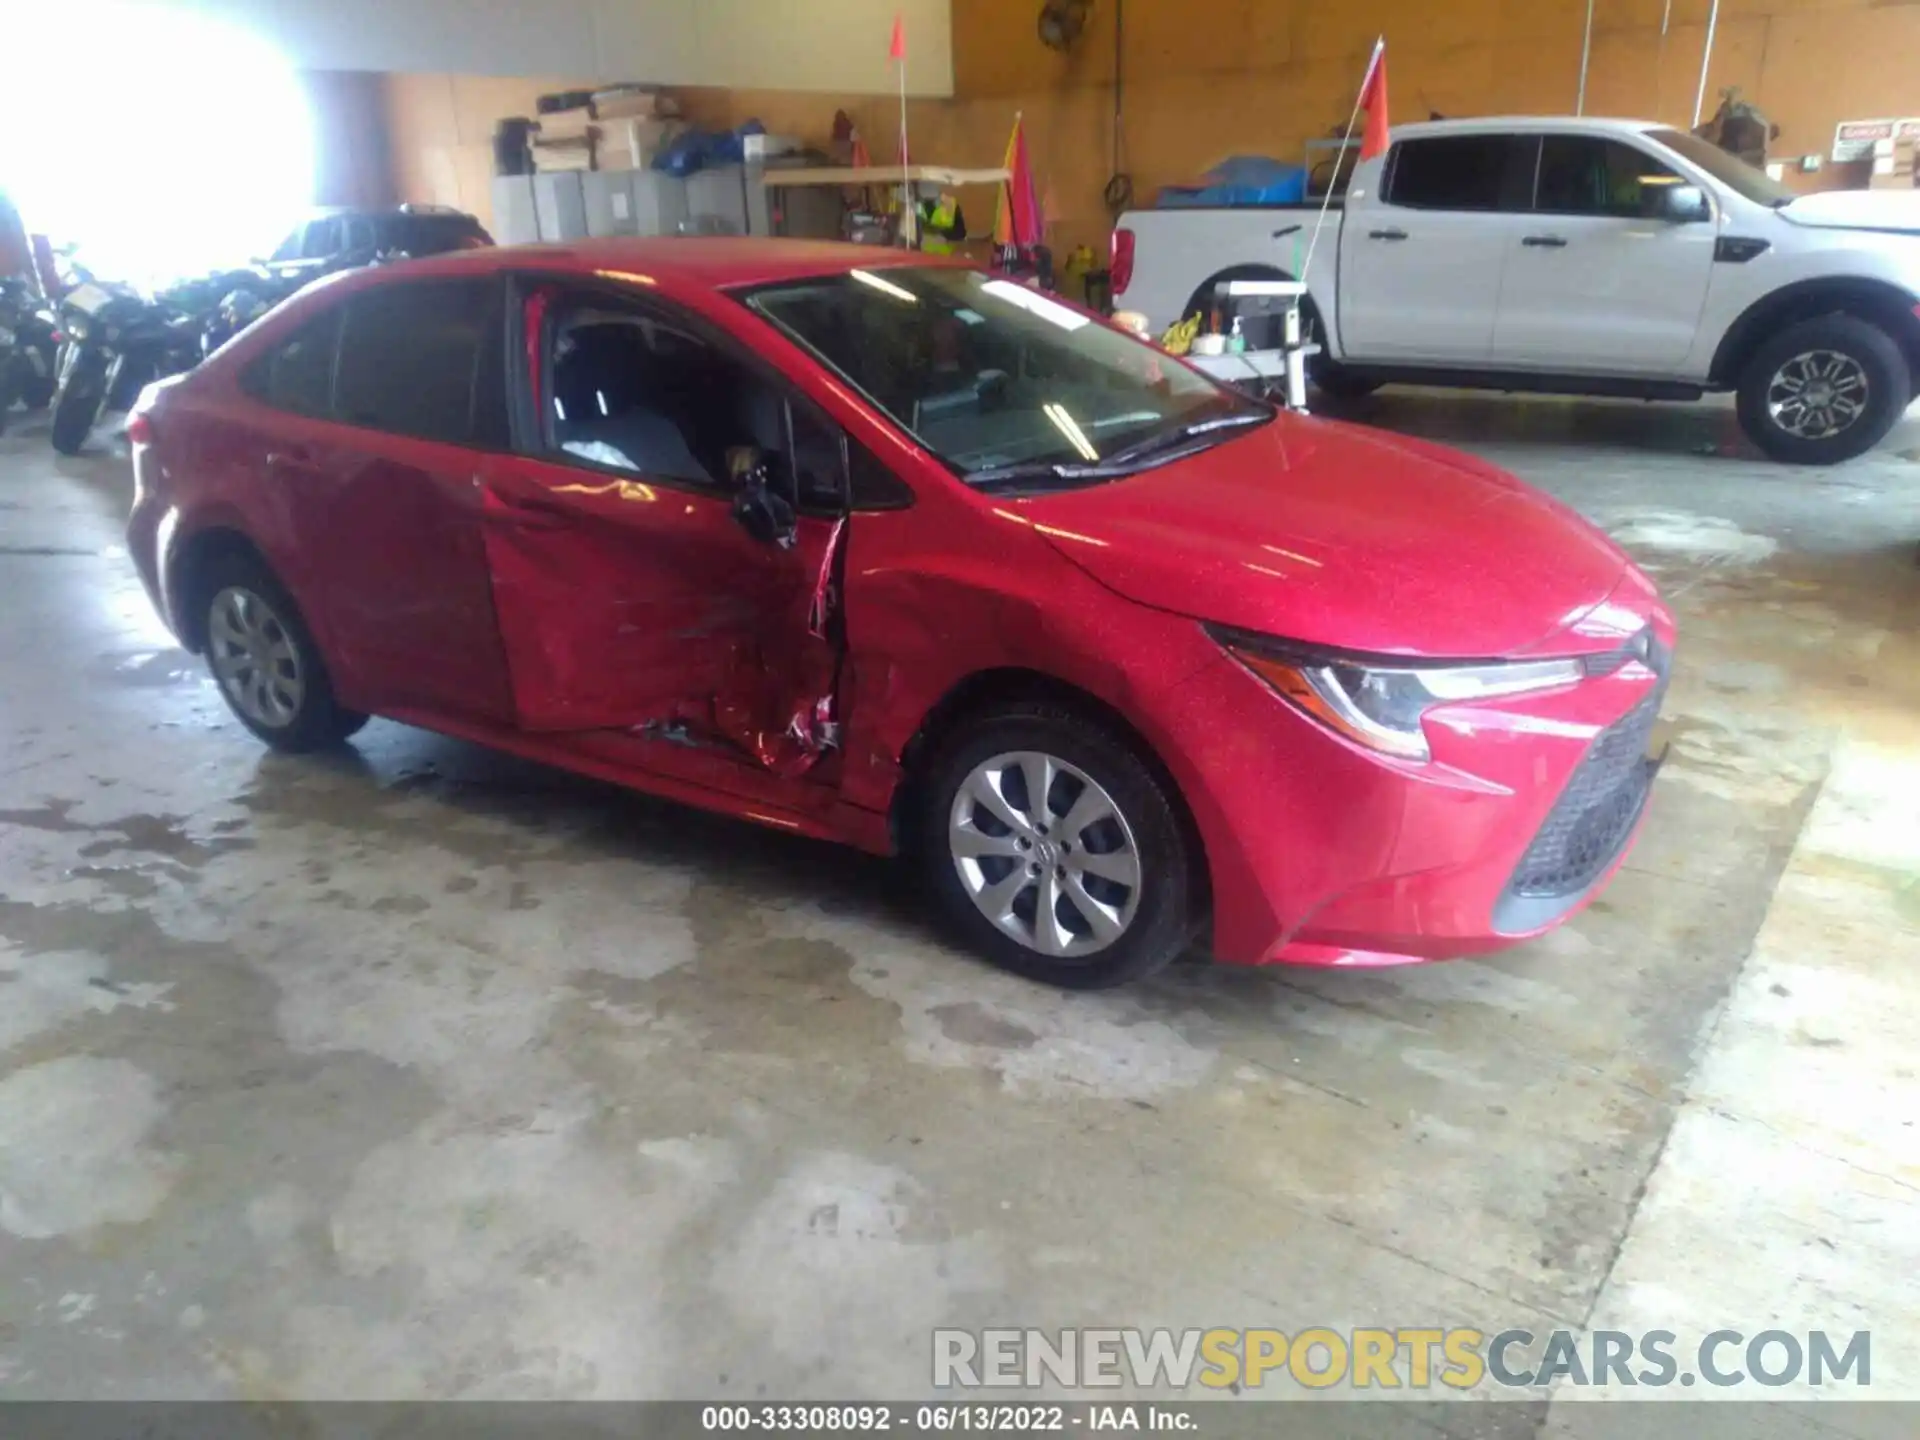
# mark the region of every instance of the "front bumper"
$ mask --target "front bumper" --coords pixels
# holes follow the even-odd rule
[[[1404,765],[1355,746],[1295,711],[1241,666],[1227,660],[1184,687],[1182,701],[1203,733],[1221,733],[1220,717],[1261,709],[1257,743],[1238,734],[1191,755],[1196,775],[1180,777],[1201,830],[1213,879],[1214,954],[1232,963],[1387,964],[1488,953],[1551,929],[1590,901],[1620,867],[1642,823],[1657,764],[1645,755],[1666,685],[1673,631],[1663,617],[1612,657],[1595,657],[1586,680],[1563,690],[1432,711],[1427,722],[1433,761]]]

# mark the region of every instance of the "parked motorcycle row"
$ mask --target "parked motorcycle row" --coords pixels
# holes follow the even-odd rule
[[[346,231],[324,220],[302,228],[269,260],[184,281],[150,292],[125,283],[100,280],[79,265],[68,265],[44,291],[22,278],[0,278],[0,431],[15,403],[33,411],[50,407],[51,443],[61,454],[78,454],[104,413],[128,410],[149,383],[190,369],[275,305],[327,273],[492,241],[471,217],[430,207],[403,206],[364,222],[360,239],[339,250],[327,238]],[[302,247],[303,232],[320,249]]]
[[[81,450],[103,411],[128,410],[148,383],[189,369],[248,322],[313,278],[310,269],[286,275],[264,266],[241,271],[224,272],[176,284],[148,295],[127,284],[86,279],[62,295],[57,312],[62,343],[51,414],[51,444],[63,455]]]

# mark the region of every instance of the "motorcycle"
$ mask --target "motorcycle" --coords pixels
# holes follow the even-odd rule
[[[4,428],[6,413],[16,400],[32,411],[49,404],[55,387],[58,350],[54,312],[23,278],[0,278],[0,428]]]
[[[80,452],[103,411],[130,409],[147,383],[192,368],[202,356],[202,332],[223,293],[220,276],[175,285],[148,298],[129,285],[89,280],[78,284],[61,298],[59,320],[63,341],[52,408],[51,437],[54,449],[69,456]]]

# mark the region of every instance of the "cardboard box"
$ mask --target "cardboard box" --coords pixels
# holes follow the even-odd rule
[[[603,122],[598,153],[599,168],[611,170],[644,170],[649,168],[664,146],[685,129],[683,124],[674,120],[638,118]]]

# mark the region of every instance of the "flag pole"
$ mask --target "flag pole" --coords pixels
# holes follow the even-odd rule
[[[1305,262],[1296,278],[1302,282],[1306,282],[1314,252],[1326,218],[1344,154],[1344,146],[1335,158],[1335,168],[1329,182],[1309,240]],[[1384,34],[1377,39],[1366,73],[1356,98],[1344,136],[1345,142],[1351,142],[1353,129],[1375,68],[1381,61],[1384,48]]]
[[[899,80],[900,104],[900,143],[903,189],[902,193],[901,236],[909,249],[917,246],[917,211],[911,178],[910,155],[908,144],[908,110],[906,64],[904,34],[896,17],[896,33],[900,38],[896,60]]]

